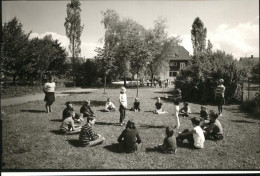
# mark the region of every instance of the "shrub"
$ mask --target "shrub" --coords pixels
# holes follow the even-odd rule
[[[185,69],[181,70],[180,74],[176,78],[175,82],[176,88],[182,89],[182,96],[185,101],[194,101],[202,103],[209,103],[214,101],[214,92],[218,82],[220,78],[224,79],[224,85],[226,88],[225,94],[225,98],[227,103],[238,103],[241,92],[239,85],[243,83],[244,77],[237,66],[237,62],[232,55],[227,54],[222,51],[217,51],[213,53],[201,53],[194,55],[188,63]]]

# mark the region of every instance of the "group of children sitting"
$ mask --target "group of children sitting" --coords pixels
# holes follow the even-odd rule
[[[163,144],[159,144],[156,148],[164,153],[176,153],[178,145],[182,143],[186,139],[192,148],[203,148],[205,139],[215,140],[219,140],[223,139],[223,130],[221,124],[218,119],[219,115],[215,112],[211,110],[209,114],[208,113],[205,106],[201,106],[200,117],[190,118],[192,123],[193,129],[185,129],[183,132],[179,133],[175,136],[175,130],[180,128],[176,128],[166,127],[166,136],[163,142]],[[86,100],[80,110],[80,114],[75,113],[71,102],[66,102],[66,107],[63,111],[62,116],[62,123],[60,129],[61,133],[72,134],[79,133],[79,141],[82,146],[93,146],[101,143],[106,139],[99,134],[97,134],[92,131],[92,127],[95,123],[95,114],[90,106],[90,101]],[[129,120],[126,125],[126,127],[121,134],[118,139],[119,144],[121,149],[128,153],[136,152],[139,147],[141,143],[141,139],[137,129],[133,120]],[[177,114],[174,115],[181,115],[187,117],[189,117],[191,113],[191,110],[187,102],[183,102],[183,108],[179,109],[179,100],[175,99],[174,103]],[[159,114],[163,114],[168,112],[162,110],[162,106],[161,99],[157,97],[157,101],[155,104],[156,109],[155,109],[154,113]],[[105,111],[109,112],[117,110],[115,106],[108,97],[105,107]],[[140,103],[136,97],[133,107],[130,110],[137,112],[141,111],[140,107]],[[84,121],[84,117],[88,118],[87,119],[86,124],[82,126],[76,125],[74,124],[79,123]]]

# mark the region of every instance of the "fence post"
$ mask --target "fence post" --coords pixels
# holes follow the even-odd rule
[[[241,87],[241,91],[242,89],[241,96],[241,105],[243,102],[243,98],[244,94],[243,96],[244,90],[243,92],[244,86],[243,87],[244,84],[242,82]]]
[[[248,100],[249,102],[250,94],[250,82],[248,77]]]

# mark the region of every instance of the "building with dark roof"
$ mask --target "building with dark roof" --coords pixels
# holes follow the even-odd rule
[[[165,75],[160,74],[160,78],[165,79],[169,79],[170,81],[174,81],[174,80],[179,72],[180,72],[180,70],[184,68],[188,62],[190,58],[189,53],[183,46],[177,46],[173,48],[172,52],[168,55],[169,65],[169,69],[167,70]]]

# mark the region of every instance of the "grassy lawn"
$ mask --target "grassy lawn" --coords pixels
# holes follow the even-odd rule
[[[216,142],[212,141],[205,141],[205,149],[195,150],[188,148],[184,145],[179,148],[177,154],[164,154],[157,152],[153,147],[163,142],[165,130],[166,126],[175,126],[175,120],[172,115],[173,109],[173,103],[162,98],[163,108],[170,114],[160,115],[156,115],[152,113],[157,96],[163,96],[162,89],[148,88],[139,89],[139,96],[141,103],[141,112],[136,112],[126,111],[126,120],[130,119],[134,119],[142,140],[142,145],[137,154],[132,154],[118,153],[117,148],[117,139],[124,127],[118,126],[119,116],[119,111],[109,113],[101,112],[108,97],[113,101],[118,108],[119,89],[110,89],[106,90],[107,94],[103,94],[103,89],[99,89],[93,93],[75,94],[57,98],[53,106],[55,112],[48,114],[44,112],[44,101],[39,101],[31,102],[20,105],[5,107],[2,108],[6,114],[2,115],[2,168],[7,169],[111,169],[215,169],[260,169],[260,137],[259,128],[260,118],[251,116],[240,112],[237,105],[224,106],[223,115],[220,119],[224,129],[224,140]],[[63,135],[59,134],[60,121],[62,112],[65,107],[64,103],[68,100],[72,102],[76,111],[79,112],[82,102],[87,99],[90,99],[98,120],[92,130],[107,138],[103,144],[91,148],[85,147],[86,148],[77,146],[78,135]],[[128,89],[127,91],[129,108],[133,104],[136,93],[136,89]],[[191,122],[186,118],[181,118],[181,127],[180,131],[191,127]],[[197,116],[201,105],[189,103],[193,113],[192,116]],[[207,110],[218,108],[215,106],[207,105]]]

